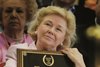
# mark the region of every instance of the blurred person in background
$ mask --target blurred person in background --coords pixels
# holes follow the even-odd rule
[[[36,4],[35,0],[27,0],[29,1],[25,0],[0,0],[1,2],[0,6],[1,4],[0,23],[1,21],[3,31],[0,33],[0,65],[1,65],[0,67],[2,67],[6,61],[6,57],[7,51],[10,46],[15,44],[16,43],[27,43],[29,44],[33,41],[31,37],[30,36],[30,35],[24,33],[25,27],[26,23],[30,22],[33,18],[33,16],[37,8],[37,4]]]

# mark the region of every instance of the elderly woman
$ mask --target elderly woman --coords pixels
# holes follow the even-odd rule
[[[35,16],[35,18],[33,22],[31,24],[28,31],[29,33],[32,37],[34,41],[33,42],[31,45],[29,45],[26,43],[25,42],[22,46],[22,44],[12,45],[8,50],[7,58],[9,59],[7,61],[5,67],[16,67],[16,59],[17,61],[16,54],[16,49],[30,49],[37,50],[54,51],[60,51],[66,54],[67,54],[67,55],[75,65],[75,67],[85,67],[85,64],[84,63],[82,54],[76,49],[78,48],[71,48],[72,44],[74,43],[76,39],[76,35],[75,30],[76,30],[75,19],[74,15],[69,11],[67,11],[64,9],[59,7],[49,6],[48,7],[42,8],[39,10]]]
[[[1,13],[0,18],[0,22],[2,22],[2,26],[3,32],[0,33],[0,65],[4,63],[5,63],[6,59],[6,54],[9,47],[10,46],[16,43],[27,43],[29,44],[34,41],[32,39],[28,34],[24,34],[24,30],[25,30],[24,28],[26,24],[26,23],[31,21],[37,7],[37,5],[35,1],[36,0],[27,0],[29,1],[25,0],[0,0],[0,2],[3,4],[0,4],[2,9],[1,9],[0,13],[1,11],[0,15]]]

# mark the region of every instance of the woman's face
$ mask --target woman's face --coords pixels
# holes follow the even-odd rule
[[[39,45],[41,46],[45,49],[48,49],[46,50],[50,49],[49,50],[52,49],[56,50],[57,46],[59,45],[64,41],[67,28],[66,25],[67,27],[66,21],[61,17],[57,15],[49,15],[45,17],[44,17],[43,21],[42,21],[37,30],[37,42],[39,42],[43,45]]]
[[[24,29],[24,27],[26,20],[26,9],[25,2],[24,2],[21,0],[6,0],[3,5],[3,10],[2,19],[4,30],[9,30],[7,29],[12,30],[17,30],[15,31],[20,30]]]

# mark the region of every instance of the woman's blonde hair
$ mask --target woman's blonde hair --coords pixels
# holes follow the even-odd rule
[[[64,46],[68,46],[71,47],[72,45],[72,43],[74,43],[76,39],[76,28],[75,17],[71,11],[67,11],[66,9],[54,6],[47,6],[49,7],[44,7],[40,9],[39,10],[36,14],[34,19],[35,20],[31,22],[30,27],[29,25],[28,33],[32,35],[31,36],[34,38],[32,39],[36,39],[36,35],[35,32],[37,28],[41,23],[45,16],[46,17],[48,15],[52,15],[52,14],[60,16],[66,20],[67,26],[66,26],[68,29],[69,30],[65,33],[69,35],[66,35],[66,37],[63,43]]]

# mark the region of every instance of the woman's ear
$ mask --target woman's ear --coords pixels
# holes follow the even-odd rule
[[[33,32],[36,34],[37,34],[37,31]]]

